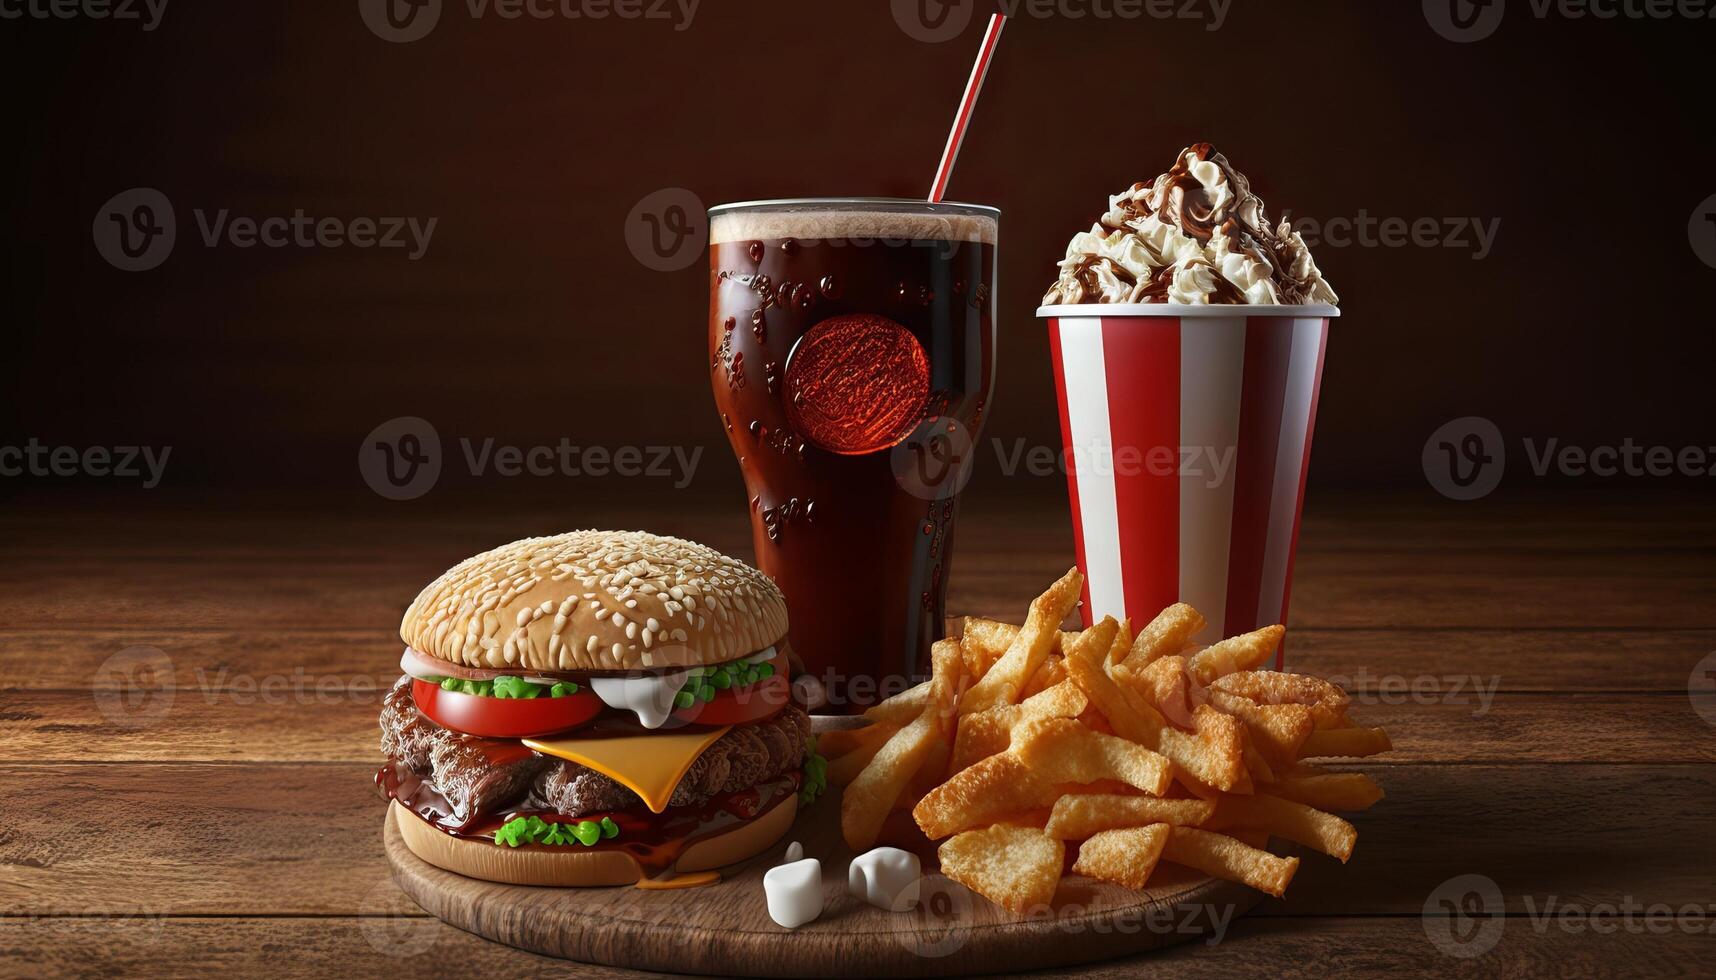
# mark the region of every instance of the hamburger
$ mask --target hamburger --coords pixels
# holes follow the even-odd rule
[[[576,886],[621,884],[714,868],[750,857],[774,844],[823,785],[804,704],[795,694],[785,601],[777,587],[758,570],[698,543],[645,533],[589,530],[523,540],[471,557],[427,586],[406,611],[401,626],[403,675],[382,701],[380,746],[388,761],[376,776],[404,845],[430,864],[471,877],[520,884]]]

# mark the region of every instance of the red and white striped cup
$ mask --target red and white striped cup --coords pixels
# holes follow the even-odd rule
[[[1131,617],[1138,628],[1175,600],[1192,604],[1210,623],[1197,640],[1203,643],[1285,621],[1329,321],[1339,313],[1333,306],[1204,306],[1129,304],[1044,306],[1038,310],[1050,333],[1079,566],[1086,577],[1082,617]]]

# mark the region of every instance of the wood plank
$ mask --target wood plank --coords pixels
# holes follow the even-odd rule
[[[663,976],[570,963],[494,944],[432,919],[382,916],[371,918],[198,918],[138,921],[89,919],[0,920],[0,960],[22,977],[70,974],[113,976],[242,976],[264,973],[282,980],[336,976],[397,976],[413,970],[437,976],[636,978]],[[1428,941],[1423,922],[1414,918],[1254,919],[1238,919],[1217,944],[1198,940],[1131,958],[1032,975],[1040,977],[1134,978],[1142,974],[1172,979],[1315,975],[1330,978],[1422,975],[1428,972],[1450,976],[1696,976],[1704,973],[1715,950],[1709,934],[1566,931],[1551,923],[1541,932],[1528,920],[1509,918],[1494,947],[1477,959],[1446,958]]]
[[[231,688],[164,692],[0,691],[0,761],[367,761],[378,758],[376,721],[381,687],[363,675],[312,676],[283,671],[261,675],[233,674]],[[1487,694],[1470,686],[1457,690],[1450,687],[1425,699],[1361,707],[1353,716],[1360,724],[1385,726],[1396,746],[1379,764],[1508,761],[1636,763],[1716,761],[1716,743],[1686,694]]]
[[[7,799],[7,823],[0,835],[0,915],[358,915],[393,891],[381,845],[384,809],[367,764],[159,765],[154,764],[0,764],[0,798]],[[1417,916],[1432,891],[1455,874],[1480,873],[1498,882],[1510,912],[1526,912],[1527,900],[1571,902],[1711,902],[1716,854],[1700,844],[1716,832],[1716,766],[1399,765],[1372,769],[1388,796],[1372,810],[1351,816],[1359,831],[1359,845],[1347,866],[1320,855],[1308,855],[1285,901],[1266,901],[1257,914],[1291,916],[1382,913]]]
[[[397,886],[423,909],[457,927],[498,942],[569,959],[653,970],[673,970],[694,956],[700,970],[727,976],[752,974],[774,977],[896,977],[934,975],[951,966],[942,956],[925,956],[925,948],[948,943],[960,971],[1012,973],[1135,954],[1184,940],[1173,928],[1144,928],[1148,923],[1210,922],[1214,929],[1253,908],[1261,896],[1250,888],[1179,867],[1159,868],[1142,890],[1080,878],[1067,880],[1040,914],[1020,916],[984,900],[954,912],[953,900],[970,894],[956,885],[931,891],[925,901],[953,913],[945,918],[891,913],[849,895],[839,872],[856,856],[841,840],[840,811],[830,806],[799,814],[790,834],[822,862],[820,917],[792,932],[771,928],[763,880],[785,844],[772,848],[766,857],[727,871],[718,883],[678,893],[626,888],[596,890],[527,888],[474,880],[424,862],[406,845],[398,815],[386,832],[385,849]]]
[[[644,498],[588,495],[550,501],[513,494],[434,494],[403,507],[366,494],[328,494],[283,500],[266,497],[197,501],[188,497],[152,500],[148,519],[51,498],[51,506],[20,505],[0,514],[0,536],[19,559],[100,558],[121,562],[142,558],[199,555],[272,559],[294,554],[342,560],[406,552],[469,554],[514,538],[599,523],[694,537],[735,554],[749,554],[750,538],[738,485],[732,494],[677,493]],[[1698,496],[1656,496],[1618,505],[1613,497],[1516,495],[1467,503],[1450,502],[1427,490],[1373,494],[1315,491],[1309,495],[1300,541],[1301,554],[1329,551],[1396,552],[1501,551],[1557,553],[1617,550],[1683,551],[1716,549],[1716,517]],[[1071,524],[1062,484],[1041,496],[1005,494],[979,482],[962,499],[958,550],[1071,551]]]
[[[1500,691],[1683,691],[1693,665],[1716,648],[1716,630],[1334,630],[1295,628],[1289,636],[1287,669],[1310,672],[1343,683],[1354,695],[1388,691],[1429,678],[1451,687],[1455,678],[1481,678],[1487,687],[1498,677]],[[141,646],[163,651],[174,663],[173,681],[186,688],[229,685],[233,677],[264,672],[286,664],[313,677],[366,677],[385,685],[396,677],[400,642],[393,627],[357,630],[0,630],[0,662],[9,686],[25,690],[85,690],[118,682],[102,665],[124,649]]]
[[[1696,629],[1716,627],[1716,550],[1653,554],[1574,553],[1555,557],[1501,552],[1478,558],[1458,552],[1376,554],[1340,552],[1302,555],[1297,565],[1290,628],[1473,628]],[[452,560],[444,554],[435,558],[382,557],[335,562],[299,557],[268,562],[213,558],[199,561],[139,560],[127,563],[119,576],[111,560],[76,559],[0,565],[0,621],[19,629],[169,629],[187,624],[214,629],[279,628],[362,629],[394,626],[414,595]],[[1073,563],[1070,553],[1032,552],[987,556],[961,550],[955,559],[947,609],[956,614],[1015,618],[1032,597]]]

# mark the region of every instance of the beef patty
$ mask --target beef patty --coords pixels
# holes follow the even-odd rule
[[[580,765],[533,752],[527,756],[487,751],[497,741],[449,731],[420,714],[411,696],[410,677],[403,677],[384,698],[380,717],[381,749],[392,763],[426,777],[445,796],[460,818],[525,805],[552,810],[568,817],[643,806],[636,794],[610,777]],[[742,790],[800,767],[811,727],[805,710],[795,702],[767,721],[732,728],[697,758],[670,797],[670,807],[701,805],[717,794]],[[494,762],[497,753],[508,761]]]

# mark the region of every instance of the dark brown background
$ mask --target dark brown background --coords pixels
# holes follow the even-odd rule
[[[492,436],[501,442],[706,445],[695,491],[715,497],[740,493],[706,388],[704,264],[662,274],[635,261],[622,236],[629,209],[651,191],[683,185],[706,202],[811,194],[917,195],[925,188],[980,30],[939,45],[908,38],[883,2],[704,1],[688,31],[663,22],[472,19],[462,0],[449,0],[435,31],[415,44],[386,44],[363,26],[355,2],[174,2],[155,32],[113,22],[0,21],[10,153],[5,443],[173,445],[164,493],[291,487],[376,506],[353,462],[364,433],[392,416],[423,415],[449,444],[441,494],[598,494],[591,481],[462,477],[453,439]],[[1688,219],[1716,185],[1706,57],[1716,22],[1537,19],[1517,1],[1495,37],[1464,46],[1437,37],[1415,3],[1235,1],[1220,31],[1182,20],[1016,19],[1008,29],[949,195],[1003,209],[999,371],[987,436],[1058,445],[1044,334],[1031,313],[1068,235],[1091,222],[1109,193],[1162,171],[1184,143],[1207,138],[1228,154],[1278,215],[1501,218],[1493,254],[1479,262],[1462,248],[1317,248],[1318,260],[1344,300],[1329,354],[1312,480],[1317,488],[1403,486],[1429,495],[1418,457],[1428,433],[1456,415],[1493,418],[1517,453],[1521,435],[1575,442],[1708,443],[1715,274],[1688,247]],[[190,211],[227,207],[236,214],[407,215],[440,219],[427,255],[411,263],[398,251],[203,248]],[[160,269],[128,274],[107,266],[91,243],[91,217],[111,195],[136,185],[161,188],[178,208],[179,246]],[[987,451],[972,493],[1061,495],[1059,477],[1004,479]],[[1,492],[62,490],[70,480],[9,479]],[[1504,491],[1544,486],[1515,464]],[[1608,489],[1660,488],[1678,481],[1610,481]]]

